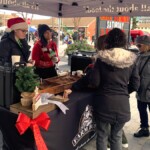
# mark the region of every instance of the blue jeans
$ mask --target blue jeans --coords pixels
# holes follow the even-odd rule
[[[107,150],[107,146],[109,134],[110,136],[110,146],[111,150],[122,150],[122,131],[124,124],[125,123],[121,123],[123,124],[116,122],[112,124],[108,123],[98,120],[96,121],[97,129],[97,138],[96,142],[97,150]]]

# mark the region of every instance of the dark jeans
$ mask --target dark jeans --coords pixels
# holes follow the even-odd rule
[[[141,125],[139,126],[142,128],[148,128],[149,127],[148,120],[148,114],[147,109],[148,107],[150,111],[150,103],[144,102],[142,102],[138,100],[137,104],[139,112]]]
[[[97,141],[96,139],[97,150],[107,150],[107,145],[109,134],[110,136],[110,146],[111,150],[122,150],[122,129],[124,125],[124,123],[121,124],[121,123],[116,122],[112,124],[108,123],[98,120],[96,121],[97,129]]]

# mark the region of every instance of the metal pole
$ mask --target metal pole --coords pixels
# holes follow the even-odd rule
[[[28,25],[28,40],[27,40],[29,44],[30,40],[29,42],[29,35],[30,37],[29,33],[31,33],[29,31],[30,25]]]
[[[58,43],[57,41],[58,45],[57,46],[59,51],[60,43],[60,28],[61,22],[61,18],[58,18]]]
[[[131,16],[129,20],[128,33],[128,39],[127,50],[129,48],[130,44],[129,45],[130,41],[130,37],[131,39],[130,34],[131,22]]]
[[[96,40],[99,36],[100,34],[100,17],[96,17]]]
[[[4,11],[4,15],[3,26],[6,26],[6,15]]]
[[[97,45],[95,45],[97,40],[100,35],[100,17],[96,17],[96,35],[95,33],[96,37],[96,40],[94,44],[95,46]]]

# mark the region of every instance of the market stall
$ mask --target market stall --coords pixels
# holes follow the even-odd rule
[[[104,0],[106,1],[98,0],[81,0],[77,2],[70,0],[36,0],[31,2],[30,0],[12,0],[6,1],[2,0],[0,3],[0,9],[12,10],[37,14],[50,16],[57,17],[83,17],[90,16],[88,17],[105,16],[138,16],[139,14],[142,16],[149,16],[150,8],[149,0],[143,0],[142,2],[139,0]],[[47,131],[41,130],[41,134],[49,150],[78,150],[92,138],[94,137],[95,133],[95,125],[93,121],[92,110],[93,92],[73,92],[69,97],[69,101],[65,103],[69,110],[66,115],[64,114],[58,109],[48,112],[51,122],[50,126]],[[15,126],[18,115],[11,112],[7,109],[0,107],[0,119],[1,117],[0,125],[0,129],[3,133],[4,139],[9,148],[13,150],[35,149],[35,142],[32,129],[28,129],[23,135],[20,135]]]
[[[41,130],[41,133],[44,140],[47,146],[48,150],[77,150],[79,149],[91,139],[95,136],[95,125],[93,121],[92,108],[92,100],[93,93],[91,92],[73,92],[69,97],[69,101],[64,104],[70,109],[68,110],[66,115],[62,113],[59,109],[57,109],[48,113],[49,118],[50,116],[51,123],[49,128],[48,131]],[[2,131],[5,141],[10,149],[13,150],[24,150],[22,149],[28,150],[26,149],[31,150],[35,149],[35,144],[32,130],[28,129],[23,135],[20,135],[15,126],[15,125],[18,115],[15,114],[1,107],[0,108],[0,118],[4,118],[0,120],[0,127]]]
[[[150,5],[149,0],[142,0],[144,1],[136,0],[86,0],[80,0],[76,1],[72,0],[33,0],[22,0],[1,0],[0,3],[0,9],[11,10],[19,11],[22,12],[26,12],[30,13],[43,15],[47,16],[60,17],[89,17],[110,16],[140,16],[149,16],[150,9]]]

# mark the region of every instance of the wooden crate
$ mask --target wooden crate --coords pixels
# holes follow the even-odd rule
[[[43,80],[43,84],[39,87],[40,91],[40,93],[44,93],[49,92],[47,93],[57,94],[63,92],[64,92],[65,89],[67,89],[71,88],[73,83],[77,81],[80,78],[76,76],[66,75],[67,76],[62,76],[56,77],[45,79]]]
[[[42,112],[46,112],[47,113],[51,111],[56,109],[58,107],[54,104],[49,104],[41,106],[35,111],[33,111],[31,106],[29,107],[25,107],[20,104],[22,103],[15,103],[17,104],[10,105],[10,111],[16,114],[19,114],[21,112],[25,114],[29,117],[33,119],[40,115]],[[56,96],[57,97],[53,97],[52,99],[57,101],[64,102],[68,101],[68,99],[64,99]]]
[[[33,119],[40,115],[42,112],[46,112],[46,113],[51,111],[55,109],[57,107],[53,104],[49,104],[41,106],[35,111],[34,110],[33,112],[31,107],[25,107],[20,104],[22,103],[15,103],[17,104],[10,105],[10,111],[16,114],[19,114],[21,112],[25,114],[29,117]]]

